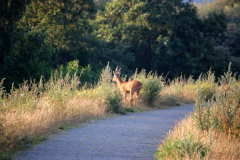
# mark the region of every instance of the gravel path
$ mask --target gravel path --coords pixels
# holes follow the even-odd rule
[[[153,159],[154,154],[159,144],[164,138],[170,129],[172,129],[175,123],[186,116],[189,112],[193,111],[193,105],[186,106],[174,107],[170,108],[139,113],[134,113],[100,120],[87,124],[77,128],[66,131],[57,136],[53,137],[46,141],[45,141],[24,153],[15,159],[19,160],[149,160]]]

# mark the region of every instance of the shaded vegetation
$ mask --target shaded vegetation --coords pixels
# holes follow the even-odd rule
[[[66,67],[69,61],[77,60],[79,73],[83,70],[91,77],[90,79],[84,78],[81,80],[83,85],[86,81],[90,83],[95,82],[103,67],[109,62],[112,67],[120,66],[125,74],[129,76],[134,72],[137,67],[140,70],[144,69],[148,72],[152,70],[165,75],[169,72],[168,77],[173,79],[179,76],[183,73],[187,76],[192,75],[195,79],[203,72],[207,72],[211,67],[218,77],[224,72],[229,61],[233,61],[232,66],[233,71],[238,70],[239,66],[238,32],[237,29],[238,9],[230,10],[229,7],[237,8],[238,2],[227,3],[224,8],[224,13],[219,9],[208,11],[206,16],[198,16],[201,7],[196,7],[191,3],[183,3],[182,0],[160,1],[156,1],[136,0],[132,1],[122,0],[115,1],[107,0],[89,0],[85,1],[81,0],[74,1],[56,0],[58,1],[48,0],[35,1],[33,0],[23,0],[18,2],[6,1],[1,2],[0,26],[1,30],[0,37],[0,79],[5,78],[4,85],[9,93],[13,82],[16,87],[25,80],[32,79],[39,81],[39,77],[44,76],[46,80],[49,79],[52,71],[62,66]],[[230,40],[226,42],[226,38]]]

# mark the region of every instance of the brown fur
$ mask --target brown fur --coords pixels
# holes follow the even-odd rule
[[[113,71],[114,75],[113,81],[116,81],[120,88],[120,89],[124,96],[124,100],[126,101],[126,93],[129,93],[130,95],[130,103],[132,106],[133,96],[135,92],[137,93],[136,98],[139,98],[139,92],[142,87],[143,87],[142,83],[136,80],[131,81],[127,82],[123,82],[121,79],[120,74],[121,72],[120,71],[121,69],[118,70],[117,67],[114,73]]]

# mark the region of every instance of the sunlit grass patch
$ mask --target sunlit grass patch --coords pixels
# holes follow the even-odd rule
[[[156,155],[156,159],[181,159],[185,160],[190,159],[209,159],[213,160],[226,159],[240,159],[240,154],[239,156],[240,150],[239,142],[236,138],[231,138],[222,133],[215,130],[205,131],[199,130],[195,124],[195,120],[190,116],[180,122],[179,122],[169,134],[167,138],[163,142],[163,144],[159,145],[159,148],[155,155]]]
[[[196,89],[195,81],[190,77],[187,79],[181,76],[180,76],[167,83],[164,87],[160,93],[160,97],[158,101],[160,102],[159,105],[170,106],[178,106],[183,104],[187,104],[194,103],[194,101]]]
[[[164,143],[158,150],[155,154],[156,159],[181,159],[185,157],[187,157],[191,159],[192,157],[196,157],[203,158],[207,153],[209,149],[205,146],[201,144],[201,142],[194,140],[194,136],[189,136],[191,137],[176,140],[168,139],[164,142]]]
[[[12,88],[10,93],[5,92],[1,82],[0,89],[1,94],[0,99],[0,151],[4,157],[16,150],[22,149],[23,146],[35,141],[36,137],[41,137],[48,134],[56,132],[59,128],[59,126],[63,126],[68,123],[76,123],[83,122],[88,119],[98,117],[102,117],[107,113],[105,112],[107,105],[102,102],[98,99],[88,99],[83,97],[79,97],[78,92],[79,82],[79,78],[76,74],[72,75],[66,74],[64,77],[60,72],[56,71],[52,75],[51,79],[45,82],[42,77],[39,83],[32,81],[26,81],[17,88]]]
[[[205,75],[201,75],[197,81],[194,84],[195,109],[193,114],[176,125],[167,138],[163,142],[156,153],[156,159],[211,159],[215,160],[222,159],[240,159],[240,147],[239,143],[240,127],[240,88],[239,90],[240,83],[235,74],[232,73],[229,65],[229,70],[216,81],[214,74],[215,73],[209,72]]]

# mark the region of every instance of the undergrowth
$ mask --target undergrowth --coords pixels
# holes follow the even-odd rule
[[[209,71],[206,75],[201,75],[195,83],[194,88],[196,88],[194,96],[196,102],[194,112],[192,115],[175,126],[174,130],[170,132],[169,136],[165,139],[156,152],[155,159],[217,159],[240,159],[240,146],[238,141],[240,134],[240,83],[235,74],[231,72],[229,64],[229,70],[217,80],[213,72]],[[182,90],[186,84],[182,83]]]
[[[137,70],[134,75],[128,78],[131,80],[138,80],[143,83],[143,87],[140,91],[140,99],[134,101],[132,106],[125,102],[117,84],[112,82],[113,75],[111,69],[108,64],[101,72],[98,82],[93,85],[86,83],[83,85],[80,81],[80,76],[77,74],[64,73],[60,70],[53,72],[50,79],[46,81],[43,76],[38,83],[33,79],[20,84],[18,88],[12,87],[11,91],[7,93],[3,85],[3,79],[0,84],[0,159],[11,159],[11,155],[15,152],[45,140],[47,135],[64,129],[67,124],[77,124],[93,118],[103,117],[109,114],[125,114],[129,112],[162,106],[173,106],[192,103],[196,100],[195,112],[192,117],[196,128],[206,132],[211,132],[215,130],[231,137],[239,137],[239,87],[240,85],[236,78],[236,75],[229,72],[225,73],[217,83],[214,75],[211,71],[202,75],[195,81],[192,77],[186,78],[182,76],[168,81],[163,85],[164,78],[156,73],[150,72],[148,73],[144,70],[138,73]],[[187,157],[207,157],[212,152],[212,148],[211,144],[202,143],[201,139],[195,139],[196,134],[192,132],[191,136],[184,136],[179,139],[168,139],[164,145],[163,150],[159,149],[157,156],[167,158],[172,150],[179,159]],[[122,75],[123,80],[127,79],[126,75]]]
[[[14,152],[33,145],[40,140],[38,137],[44,137],[47,135],[58,131],[59,127],[69,123],[77,123],[86,121],[88,119],[98,117],[104,117],[106,105],[97,99],[89,99],[78,96],[79,78],[76,74],[71,75],[69,74],[63,75],[62,72],[57,71],[52,74],[51,78],[47,81],[42,77],[38,83],[33,80],[26,81],[17,88],[13,87],[9,94],[5,91],[2,80],[0,87],[0,155],[0,159],[9,159]]]
[[[168,158],[175,159],[181,159],[186,156],[190,158],[197,155],[199,157],[204,157],[207,153],[209,149],[205,146],[199,141],[194,140],[194,138],[195,137],[191,136],[190,137],[177,140],[167,139],[158,151],[157,151],[155,155],[160,159],[164,159]]]
[[[140,92],[140,99],[134,101],[134,106],[130,106],[127,102],[124,102],[120,90],[116,84],[112,82],[112,71],[108,65],[103,69],[97,83],[93,85],[87,83],[81,83],[79,74],[75,65],[77,62],[73,62],[67,69],[61,68],[52,73],[51,77],[48,81],[41,77],[39,82],[32,80],[24,81],[18,88],[12,87],[11,91],[8,94],[3,86],[4,78],[0,84],[0,159],[10,159],[13,154],[17,151],[33,145],[45,138],[37,138],[40,137],[45,137],[50,134],[66,128],[64,126],[68,124],[83,122],[89,119],[106,116],[106,114],[125,114],[128,112],[140,111],[152,106],[161,106],[165,101],[158,101],[165,95],[161,93],[163,88],[162,78],[163,77],[151,72],[147,73],[143,69],[140,73],[136,73],[128,79],[131,80],[140,80],[144,86]],[[126,75],[123,75],[122,79],[126,79]],[[172,94],[168,96],[172,98]]]

